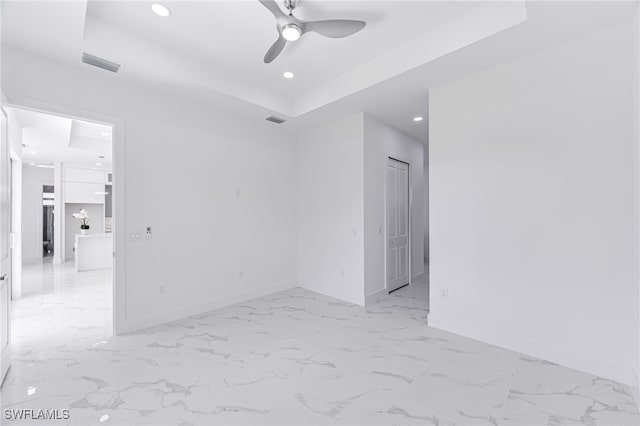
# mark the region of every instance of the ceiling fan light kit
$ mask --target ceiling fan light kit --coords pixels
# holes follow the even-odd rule
[[[264,63],[271,63],[283,50],[287,42],[298,40],[304,34],[310,32],[315,32],[323,36],[331,38],[343,38],[354,34],[363,29],[366,25],[365,21],[334,19],[333,20],[311,21],[303,21],[293,16],[293,11],[297,5],[297,0],[285,0],[285,6],[288,10],[288,14],[283,11],[277,4],[275,0],[259,0],[261,4],[273,14],[276,19],[278,34],[278,38],[267,52],[264,58]]]
[[[282,29],[282,36],[288,41],[295,41],[299,39],[302,33],[302,30],[295,24],[286,24]]]

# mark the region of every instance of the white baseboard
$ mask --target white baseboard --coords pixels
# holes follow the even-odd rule
[[[299,284],[299,287],[303,288],[310,291],[357,305],[364,306],[365,301],[364,300],[363,295],[358,295],[337,290],[335,287],[329,286],[317,286],[306,284]]]
[[[425,272],[422,272],[417,274],[412,277],[412,282],[415,282],[420,281],[426,278],[426,276]]]
[[[630,367],[613,362],[593,357],[585,353],[575,352],[568,348],[554,345],[539,340],[524,338],[520,336],[500,332],[500,326],[493,324],[488,324],[478,321],[471,323],[465,321],[454,315],[447,314],[443,315],[436,312],[430,312],[428,322],[429,326],[501,347],[517,352],[552,362],[597,376],[609,379],[617,382],[626,384],[632,387],[637,386],[637,379]]]
[[[214,310],[278,292],[290,289],[295,287],[295,285],[279,285],[249,291],[236,294],[191,305],[181,307],[165,312],[129,319],[123,324],[118,333],[119,334],[126,334],[131,333],[155,326],[209,312]]]
[[[379,299],[388,295],[388,292],[386,288],[382,288],[382,289],[375,291],[371,293],[365,297],[365,306],[371,306],[371,305],[376,303]]]
[[[630,385],[636,404],[639,409],[640,409],[640,374],[635,369],[631,371],[633,376],[634,381],[632,385]]]

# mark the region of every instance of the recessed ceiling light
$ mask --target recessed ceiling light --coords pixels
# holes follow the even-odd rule
[[[423,121],[424,118],[421,116],[416,116],[418,117],[414,117],[413,120],[415,122],[419,122]]]
[[[54,166],[52,165],[44,164],[40,164],[35,167],[42,168],[54,168]]]
[[[107,132],[101,132],[101,135],[104,136],[109,136],[109,133]]]
[[[169,9],[165,6],[161,4],[157,3],[156,3],[151,6],[152,11],[158,15],[162,17],[166,17],[170,15],[171,13]]]
[[[107,422],[105,421],[109,420],[110,416],[107,414],[102,415],[99,419],[99,422],[102,423]]]
[[[32,162],[28,164],[31,166],[35,166],[37,164],[33,162]]]
[[[283,73],[283,77],[286,79],[291,79],[295,77],[294,73],[289,71],[287,71]]]
[[[282,35],[285,40],[290,41],[295,41],[299,39],[302,33],[302,32],[299,26],[295,24],[286,24],[282,29]]]
[[[33,386],[29,386],[27,389],[27,395],[29,395],[30,396],[35,394],[37,390],[37,388]]]
[[[102,166],[102,163],[96,162],[95,165],[98,166]]]

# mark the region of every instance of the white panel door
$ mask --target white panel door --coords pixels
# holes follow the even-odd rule
[[[10,303],[11,273],[10,268],[11,262],[9,238],[10,240],[10,214],[11,210],[10,199],[10,164],[9,149],[7,129],[7,117],[5,112],[1,109],[0,138],[0,384],[4,379],[11,362],[10,351]]]
[[[389,292],[393,291],[409,283],[409,164],[389,158],[387,166],[386,179],[386,242],[387,288]]]

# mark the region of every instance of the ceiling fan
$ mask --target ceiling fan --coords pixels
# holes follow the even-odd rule
[[[279,37],[267,52],[264,58],[264,63],[271,63],[282,51],[288,41],[296,41],[303,35],[308,32],[315,32],[326,37],[335,38],[343,38],[354,34],[364,28],[367,23],[363,21],[335,19],[331,20],[313,21],[304,21],[293,16],[293,10],[296,8],[298,0],[285,0],[285,6],[288,11],[288,15],[278,6],[275,0],[258,0],[276,17],[277,27]]]

